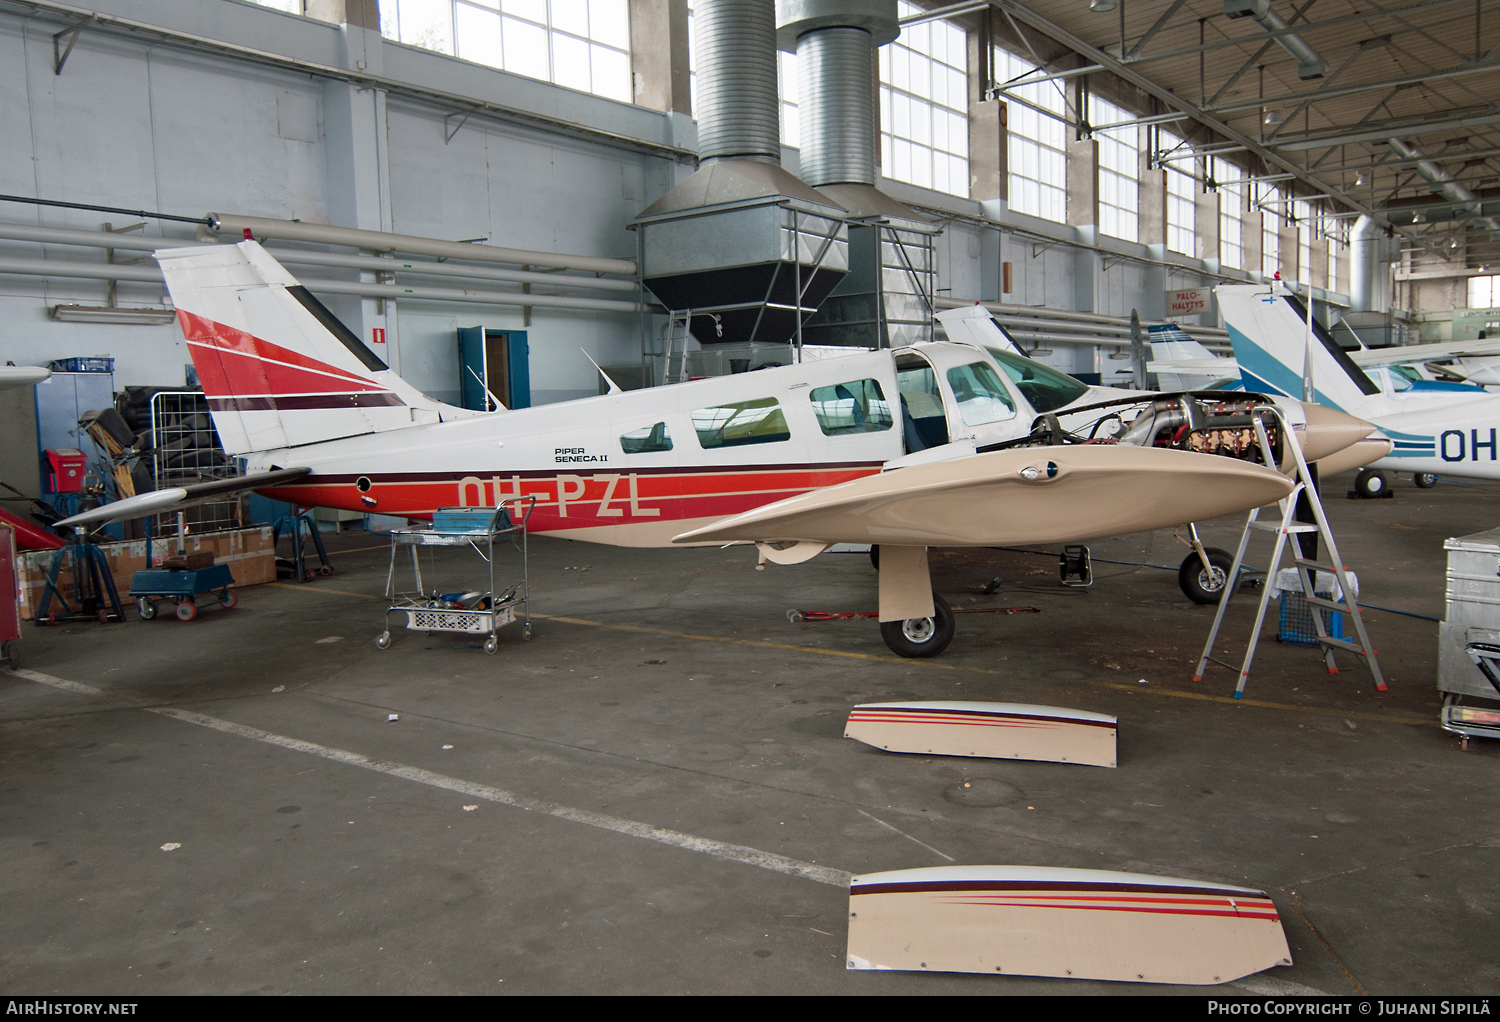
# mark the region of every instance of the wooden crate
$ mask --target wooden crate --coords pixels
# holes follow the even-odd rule
[[[257,526],[251,528],[186,537],[185,548],[188,553],[213,553],[215,563],[229,564],[237,588],[276,581],[277,577],[271,527]],[[142,540],[98,544],[110,567],[115,586],[125,601],[134,572],[158,565],[177,550],[176,539],[152,542],[151,551],[155,565],[146,563],[146,542]],[[46,575],[55,551],[36,551],[19,554],[15,559],[22,618],[32,618],[44,592]],[[71,558],[61,571],[58,581],[59,588],[66,594],[71,592]]]

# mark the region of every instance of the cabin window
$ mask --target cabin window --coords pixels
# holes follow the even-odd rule
[[[978,362],[948,370],[947,378],[961,416],[967,425],[976,426],[1013,418],[1016,414],[1013,400],[994,370],[986,363]]]
[[[810,397],[822,433],[830,436],[882,431],[890,429],[893,423],[891,412],[879,383],[873,379],[865,379],[811,390]]]
[[[629,454],[672,451],[673,445],[665,422],[658,422],[653,425],[632,431],[621,436],[620,443],[624,453]]]
[[[1088,386],[1069,376],[1037,361],[990,347],[986,349],[1015,384],[1023,396],[1038,413],[1052,412],[1074,402],[1088,392]]]
[[[788,441],[791,434],[777,399],[770,397],[740,402],[729,402],[696,410],[691,413],[693,423],[700,445],[706,449]]]

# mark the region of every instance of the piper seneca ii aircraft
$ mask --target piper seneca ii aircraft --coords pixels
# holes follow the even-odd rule
[[[439,507],[482,506],[533,496],[532,532],[621,546],[756,543],[763,561],[795,564],[843,541],[881,545],[880,626],[889,647],[903,656],[935,656],[954,635],[951,610],[931,589],[926,564],[927,546],[984,546],[1081,540],[1171,526],[1264,505],[1290,493],[1287,476],[1260,463],[1250,413],[1266,401],[1255,395],[1160,395],[1089,388],[1036,363],[983,343],[1001,336],[982,308],[941,313],[950,341],[820,360],[766,370],[515,410],[475,412],[430,400],[395,374],[255,242],[157,252],[224,450],[243,459],[247,475],[140,495],[65,520],[71,525],[146,516],[246,488],[300,504],[425,519]],[[1336,412],[1283,399],[1268,424],[1278,467],[1290,465],[1286,427],[1311,460],[1334,455],[1369,434],[1368,424]]]

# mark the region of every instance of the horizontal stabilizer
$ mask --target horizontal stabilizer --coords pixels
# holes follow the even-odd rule
[[[1363,368],[1408,364],[1454,358],[1495,356],[1500,354],[1500,339],[1458,341],[1418,345],[1409,345],[1357,350],[1349,352],[1350,359],[1357,365]]]
[[[852,708],[844,735],[887,751],[917,754],[1079,763],[1107,767],[1116,767],[1116,740],[1117,718],[1104,714],[1039,705],[964,701],[861,704]]]
[[[998,546],[1083,540],[1171,527],[1269,504],[1288,495],[1292,485],[1287,478],[1262,466],[1226,457],[1174,450],[1103,444],[1008,449],[886,472],[782,500],[676,537],[673,542],[789,541],[882,543],[903,546]]]
[[[1191,880],[1111,871],[1019,866],[953,866],[855,875],[850,890],[847,967],[852,970],[898,970],[1038,976],[1116,981],[1204,985],[1226,983],[1274,966],[1291,964],[1290,953],[1274,902],[1262,891]]]
[[[43,368],[28,366],[0,366],[0,391],[19,387],[35,385],[48,379],[51,374],[50,370]]]
[[[130,520],[165,513],[174,513],[183,509],[240,492],[288,484],[310,474],[311,468],[292,468],[276,470],[152,491],[115,502],[63,519],[56,526],[102,525],[109,522]]]

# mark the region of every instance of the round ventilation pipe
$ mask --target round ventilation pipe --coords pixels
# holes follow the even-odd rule
[[[872,75],[873,37],[863,28],[833,27],[810,31],[797,39],[799,80],[800,168],[802,180],[815,187],[837,184],[875,184],[875,134]]]
[[[695,114],[698,127],[698,151],[701,162],[732,158],[750,158],[780,164],[779,100],[777,70],[775,8],[766,0],[696,0],[694,11],[697,92]]]

